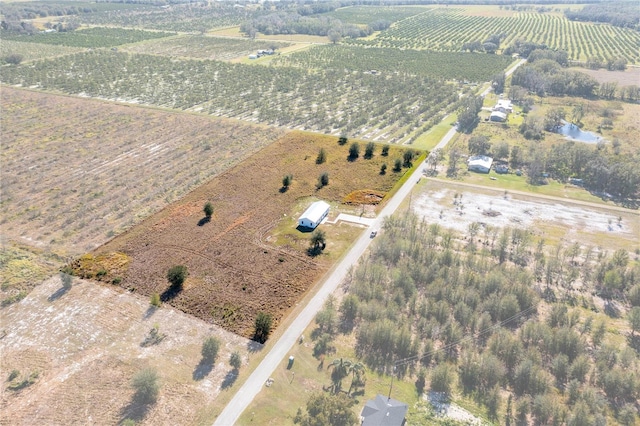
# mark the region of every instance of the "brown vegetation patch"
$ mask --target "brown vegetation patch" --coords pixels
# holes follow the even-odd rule
[[[146,295],[165,293],[165,300],[183,311],[247,337],[251,337],[257,312],[264,311],[272,314],[276,324],[325,271],[330,263],[327,256],[311,258],[305,253],[309,243],[277,245],[265,237],[286,217],[290,216],[302,199],[317,198],[338,202],[358,188],[373,187],[369,194],[380,196],[391,189],[402,173],[379,174],[381,165],[401,157],[402,149],[392,147],[387,158],[375,153],[371,160],[347,161],[349,145],[338,145],[336,137],[292,132],[235,167],[200,187],[175,204],[152,216],[128,232],[117,237],[91,254],[97,257],[106,253],[125,253],[131,261],[120,285]],[[181,292],[168,295],[167,271],[174,265],[187,265],[189,275]],[[316,186],[318,176],[324,172],[329,173],[329,185],[318,190]],[[207,201],[213,204],[214,212],[210,221],[205,220],[202,208]],[[293,174],[293,182],[287,190],[281,189],[284,174]],[[319,148],[325,148],[327,161],[322,164],[315,164]],[[337,248],[331,237],[330,227],[326,253]],[[292,230],[302,238],[309,238],[307,234]]]
[[[343,203],[348,204],[378,204],[384,199],[385,193],[379,191],[369,190],[358,190],[350,193],[344,198]]]
[[[637,85],[640,81],[640,68],[631,67],[624,71],[611,71],[604,69],[600,69],[594,70],[586,68],[576,68],[578,67],[570,69],[587,74],[595,79],[600,83],[616,82],[621,88],[622,86]]]

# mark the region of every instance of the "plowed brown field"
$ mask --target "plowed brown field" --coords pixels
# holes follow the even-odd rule
[[[108,261],[92,270],[104,269],[101,279],[111,283],[115,277],[120,285],[146,295],[165,292],[168,287],[166,276],[168,269],[179,264],[186,265],[190,273],[183,290],[168,302],[183,311],[247,337],[252,336],[255,317],[261,311],[271,313],[277,323],[313,284],[330,265],[330,256],[326,254],[313,258],[306,254],[309,234],[297,233],[288,236],[286,244],[275,246],[267,238],[284,218],[294,214],[302,200],[313,197],[339,203],[354,190],[368,189],[384,193],[390,190],[404,172],[379,175],[381,163],[391,164],[401,153],[400,148],[392,147],[388,157],[379,156],[379,152],[370,160],[347,161],[349,145],[339,146],[335,137],[291,132],[235,167],[196,189],[185,197],[99,248],[93,254],[125,253],[129,259],[126,271],[111,271]],[[211,221],[203,224],[203,207],[206,201],[212,202],[215,210]],[[315,187],[319,174],[326,171],[330,174],[330,184],[318,191]],[[284,174],[293,174],[295,180],[287,192],[280,191]],[[332,251],[333,225],[323,226],[328,240],[327,253]],[[321,146],[327,151],[327,163],[316,165],[316,157]],[[93,269],[88,261],[84,271]]]

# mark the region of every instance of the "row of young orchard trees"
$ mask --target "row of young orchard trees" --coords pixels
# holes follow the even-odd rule
[[[599,309],[593,294],[601,294],[607,302],[620,307],[640,302],[640,267],[624,249],[611,254],[600,248],[584,247],[579,244],[547,246],[526,230],[496,228],[473,223],[464,236],[423,221],[411,213],[389,218],[371,253],[351,275],[347,294],[339,304],[332,300],[317,316],[316,355],[325,353],[335,335],[341,333],[355,333],[357,356],[371,369],[400,377],[417,377],[421,388],[427,376],[430,389],[450,394],[458,390],[484,405],[493,421],[504,415],[513,423],[518,419],[525,424],[605,424],[607,416],[615,416],[622,424],[631,424],[636,415],[634,404],[640,393],[640,374],[635,334],[624,330],[616,331],[628,339],[626,344],[608,331],[609,319]]]

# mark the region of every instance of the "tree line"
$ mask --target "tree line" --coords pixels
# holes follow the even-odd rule
[[[604,23],[608,23],[614,26],[629,28],[640,30],[640,11],[636,3],[632,2],[615,1],[613,2],[601,2],[584,6],[581,10],[572,10],[568,9],[564,12],[567,19],[578,21],[587,21]]]

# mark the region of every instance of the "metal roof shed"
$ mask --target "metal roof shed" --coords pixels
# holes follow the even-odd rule
[[[330,205],[323,201],[316,201],[308,207],[306,211],[299,217],[298,222],[299,226],[313,229],[317,227],[327,215],[329,211]]]

